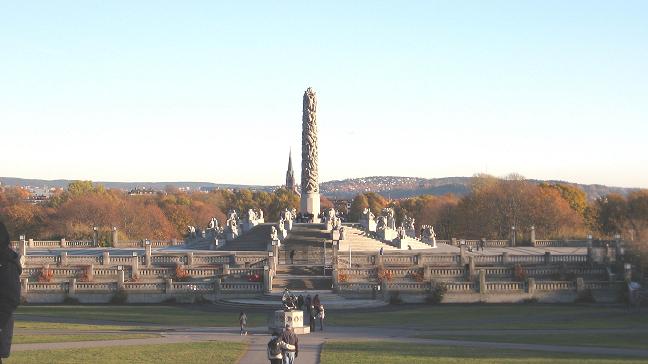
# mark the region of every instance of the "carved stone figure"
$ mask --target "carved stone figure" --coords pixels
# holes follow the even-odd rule
[[[381,215],[377,218],[377,222],[376,229],[379,230],[385,230],[387,227],[387,217]]]
[[[301,212],[317,216],[320,212],[318,163],[318,142],[317,119],[317,103],[315,91],[310,87],[304,92],[303,99],[302,130],[302,145],[301,206]]]
[[[297,297],[293,294],[286,288],[282,296],[282,302],[283,310],[286,311],[292,311],[297,309]]]
[[[270,237],[272,241],[278,240],[278,232],[275,226],[272,226],[271,231],[271,233]]]

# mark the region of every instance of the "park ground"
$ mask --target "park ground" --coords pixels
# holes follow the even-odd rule
[[[300,337],[301,347],[298,363],[372,363],[648,363],[648,310],[628,310],[625,306],[524,304],[510,305],[474,304],[470,305],[401,305],[359,310],[331,310],[327,316],[325,330]],[[118,306],[87,305],[57,306],[24,305],[17,310],[13,353],[6,363],[174,363],[265,363],[265,345],[270,338],[265,331],[268,310],[251,309],[246,312],[249,318],[249,336],[239,336],[238,308],[207,304],[167,306],[152,305]]]

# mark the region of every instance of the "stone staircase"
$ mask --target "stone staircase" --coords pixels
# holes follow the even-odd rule
[[[345,226],[345,240],[341,240],[339,248],[340,251],[348,251],[350,247],[352,251],[379,251],[381,247],[385,250],[396,250],[395,247],[373,238],[368,235],[363,231],[357,228],[349,226]]]
[[[278,265],[277,272],[273,280],[273,290],[283,291],[286,287],[290,290],[326,290],[330,291],[332,288],[332,279],[328,270],[326,276],[323,265]]]
[[[267,248],[267,244],[271,241],[270,238],[272,226],[276,226],[276,224],[268,223],[264,223],[256,226],[236,239],[229,241],[224,245],[219,247],[217,250],[234,251],[265,251]]]

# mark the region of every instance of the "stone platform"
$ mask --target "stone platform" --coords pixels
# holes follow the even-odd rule
[[[276,332],[281,333],[284,328],[286,324],[291,324],[293,329],[296,334],[306,334],[310,333],[310,326],[304,326],[303,311],[299,310],[287,311],[279,310],[275,310],[271,315],[268,326],[269,332]]]

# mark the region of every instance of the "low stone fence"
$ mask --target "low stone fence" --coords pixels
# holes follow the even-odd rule
[[[446,290],[442,302],[464,303],[473,302],[518,302],[531,299],[547,302],[572,302],[588,290],[597,301],[606,302],[614,302],[618,300],[620,291],[626,286],[624,282],[595,281],[585,282],[581,279],[573,281],[551,281],[537,282],[530,278],[527,282],[451,282],[443,283]],[[410,295],[407,301],[420,302],[427,293],[431,293],[438,282],[389,282],[377,283],[346,282],[337,284],[339,294],[363,295],[381,293],[386,300],[395,292],[402,294]]]

